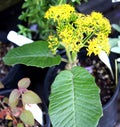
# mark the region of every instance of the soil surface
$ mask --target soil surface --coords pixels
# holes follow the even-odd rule
[[[11,43],[4,43],[0,42],[0,79],[4,78],[5,76],[9,71],[11,67],[12,66],[9,66],[5,65],[2,59],[8,51],[9,50],[13,48],[13,44]]]
[[[100,94],[102,105],[105,105],[110,99],[113,95],[114,94],[115,86],[115,82],[112,77],[110,71],[106,65],[96,56],[95,57],[91,58],[93,57],[87,57],[81,64],[81,66],[86,67],[86,69],[88,69],[95,78],[96,83],[100,89]],[[90,68],[91,66],[91,70]]]

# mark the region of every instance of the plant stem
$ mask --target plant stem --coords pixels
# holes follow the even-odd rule
[[[72,60],[70,52],[66,49],[66,54],[68,58],[68,63],[72,64]]]
[[[72,60],[75,64],[77,60],[77,52],[72,52]]]
[[[84,44],[92,37],[93,33],[93,32],[89,34],[91,35],[89,35],[83,40],[83,44]]]

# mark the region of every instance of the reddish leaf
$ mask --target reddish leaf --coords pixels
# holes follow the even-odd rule
[[[22,96],[23,105],[24,104],[34,104],[41,103],[41,100],[37,94],[30,90],[26,91]]]
[[[24,127],[23,123],[19,123],[18,122],[17,127]]]
[[[27,110],[25,110],[21,113],[20,118],[25,124],[33,126],[34,124],[34,118],[31,112]]]
[[[18,98],[20,97],[20,93],[18,89],[14,89],[11,93],[9,97],[9,104],[11,107],[12,108],[16,107],[16,106],[18,103]]]
[[[28,88],[30,84],[30,79],[28,78],[25,78],[21,79],[18,83],[18,85],[19,89],[23,88],[21,89],[25,88]]]
[[[7,109],[2,109],[4,110],[0,111],[0,119],[4,119],[5,115],[6,117]]]

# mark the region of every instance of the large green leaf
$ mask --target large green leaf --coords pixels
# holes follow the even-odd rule
[[[83,68],[78,66],[73,68],[71,69],[73,70],[69,70],[61,71],[60,73],[56,78],[52,85],[50,99],[50,103],[49,108],[50,116],[53,126],[54,127],[96,127],[97,124],[99,119],[102,115],[102,106],[100,100],[99,93],[99,89],[96,85],[93,77],[90,73]]]
[[[29,44],[24,45],[20,47],[15,48],[9,51],[5,57],[3,59],[5,63],[9,65],[16,64],[24,64],[29,66],[46,67],[47,67],[59,64],[61,61],[61,57],[59,55],[53,56],[51,52],[48,47],[48,43],[45,41],[39,41]]]

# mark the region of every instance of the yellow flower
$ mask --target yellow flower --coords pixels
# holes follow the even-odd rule
[[[108,42],[108,36],[107,38],[104,34],[100,33],[96,38],[91,39],[88,43],[88,48],[87,49],[89,57],[93,52],[95,55],[96,55],[100,54],[100,53],[103,49],[108,55],[110,51],[110,46]]]
[[[107,36],[111,33],[111,27],[110,23],[108,19],[104,17],[103,16],[101,13],[97,12],[92,12],[91,14],[92,24],[95,34],[100,33],[98,32],[103,33]]]
[[[51,6],[47,12],[45,14],[45,18],[49,19],[50,19],[50,18],[55,20],[53,21],[64,20],[68,20],[70,18],[71,14],[71,13],[75,12],[75,11],[74,7],[73,7],[68,4],[62,4],[64,5]]]
[[[89,45],[87,51],[88,49],[88,53],[87,53],[89,56],[93,53],[96,55],[100,53],[100,48],[98,44],[96,39],[92,39],[94,40],[89,41]]]
[[[57,49],[59,44],[58,39],[58,38],[52,35],[50,35],[48,40],[49,42],[48,41],[49,46],[48,46],[51,50],[53,54],[56,54],[56,49]]]

